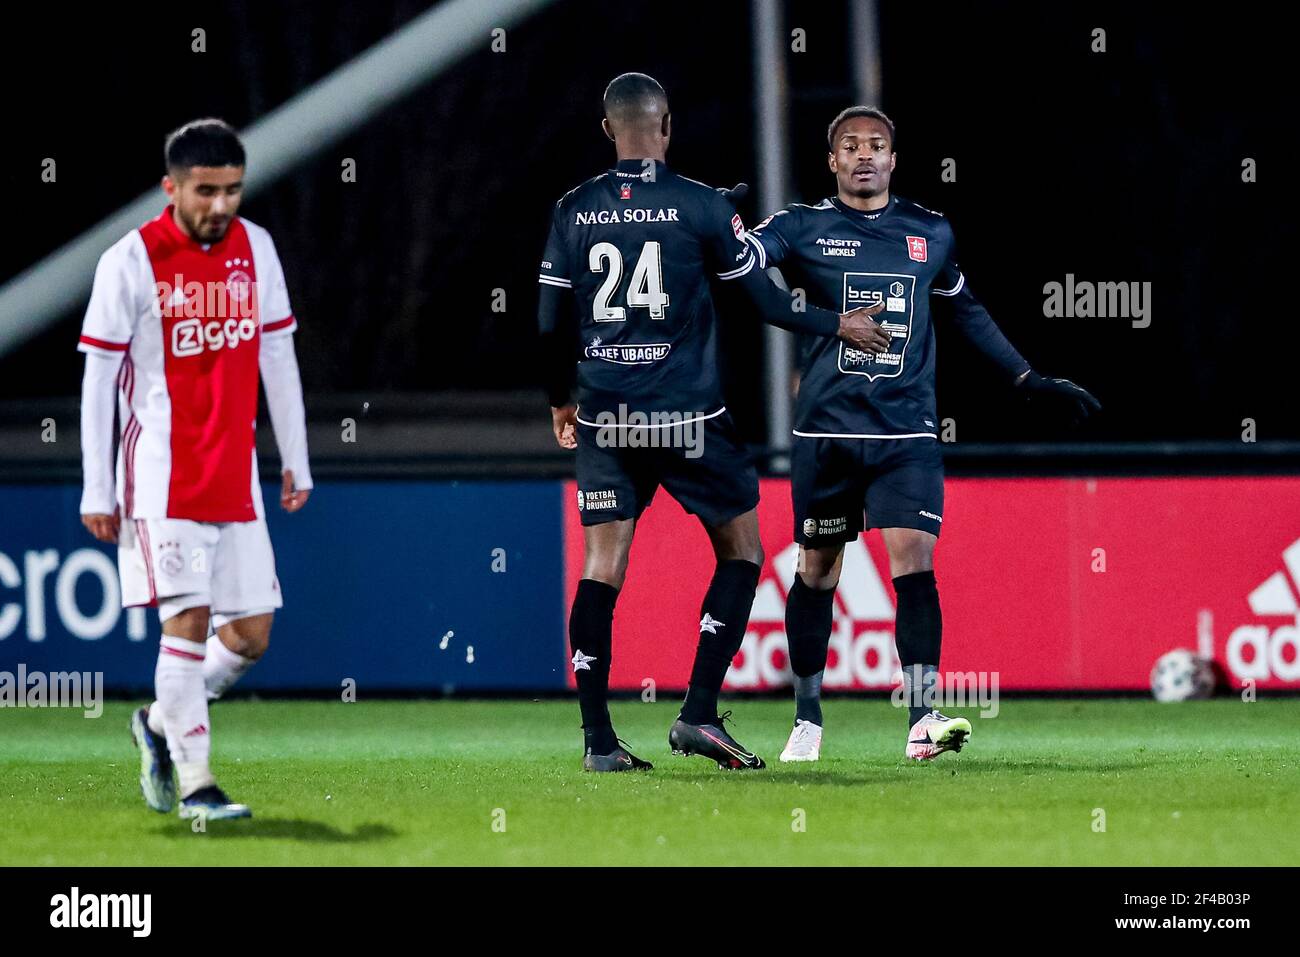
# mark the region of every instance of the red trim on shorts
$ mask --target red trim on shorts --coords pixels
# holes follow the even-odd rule
[[[152,565],[152,558],[150,553],[148,532],[145,520],[136,519],[137,533],[140,537],[144,552],[145,564],[149,586],[150,598],[149,605],[155,605],[157,601],[157,590]]]
[[[121,389],[125,396],[130,416],[124,429],[122,438],[123,446],[125,482],[124,497],[125,517],[129,519],[133,516],[134,506],[134,457],[135,449],[142,427],[135,417],[132,404],[134,387],[134,366],[128,354],[121,371]]]
[[[141,429],[138,421],[132,416],[128,421],[124,434],[124,465],[125,479],[124,502],[126,516],[132,516],[134,509],[134,456],[135,448]]]

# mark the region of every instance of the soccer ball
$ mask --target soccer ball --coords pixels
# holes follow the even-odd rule
[[[1152,692],[1158,702],[1174,702],[1212,697],[1215,686],[1214,672],[1209,660],[1198,656],[1186,649],[1176,649],[1162,655],[1155,664],[1150,677]]]

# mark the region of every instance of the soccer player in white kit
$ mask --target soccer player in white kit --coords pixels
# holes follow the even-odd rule
[[[161,215],[126,235],[100,257],[78,347],[86,356],[82,391],[83,523],[98,540],[117,543],[123,606],[157,606],[163,631],[155,675],[156,702],[132,715],[131,731],[141,754],[141,785],[147,805],[162,813],[174,808],[179,787],[181,818],[251,817],[249,807],[230,801],[209,770],[211,731],[208,702],[222,696],[261,656],[267,647],[274,610],[283,606],[261,498],[254,441],[259,371],[282,463],[281,507],[293,513],[306,503],[312,484],[308,463],[304,406],[292,335],[296,327],[276,250],[267,230],[239,217],[245,150],[231,126],[207,118],[181,126],[166,140],[163,188],[170,202]],[[120,428],[114,454],[114,399]]]

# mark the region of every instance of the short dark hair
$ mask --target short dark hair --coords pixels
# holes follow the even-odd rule
[[[245,150],[234,129],[225,121],[215,118],[205,118],[189,122],[170,133],[165,141],[164,154],[166,170],[186,170],[198,166],[206,167],[245,166]]]
[[[890,150],[894,150],[895,128],[893,123],[885,113],[877,107],[860,105],[849,107],[841,111],[831,122],[827,131],[828,150],[835,152],[834,142],[838,126],[850,119],[858,117],[868,117],[876,119],[885,125],[889,134]]]
[[[665,90],[654,78],[642,73],[629,72],[614,78],[607,87],[603,99],[604,110],[607,117],[620,120],[636,119],[641,114],[651,113],[660,106],[667,112],[667,98]]]

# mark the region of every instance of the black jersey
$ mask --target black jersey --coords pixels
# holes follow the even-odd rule
[[[952,298],[957,323],[980,349],[1013,376],[1029,368],[970,293],[954,257],[953,231],[944,216],[896,196],[881,210],[863,214],[832,197],[814,206],[794,204],[763,221],[748,235],[763,268],[779,266],[791,287],[805,288],[809,303],[840,311],[884,302],[886,308],[874,318],[892,335],[888,353],[862,352],[833,337],[815,337],[804,363],[795,417],[794,435],[863,438],[937,437],[934,384],[935,338],[931,320],[930,295]]]
[[[732,280],[756,269],[757,256],[746,240],[743,224],[730,203],[713,188],[673,173],[661,162],[629,160],[573,189],[557,202],[539,276],[540,283],[574,290],[581,351],[577,372],[578,419],[595,425],[600,414],[643,414],[649,423],[709,416],[724,408],[716,354],[717,321],[709,286],[710,275]]]

